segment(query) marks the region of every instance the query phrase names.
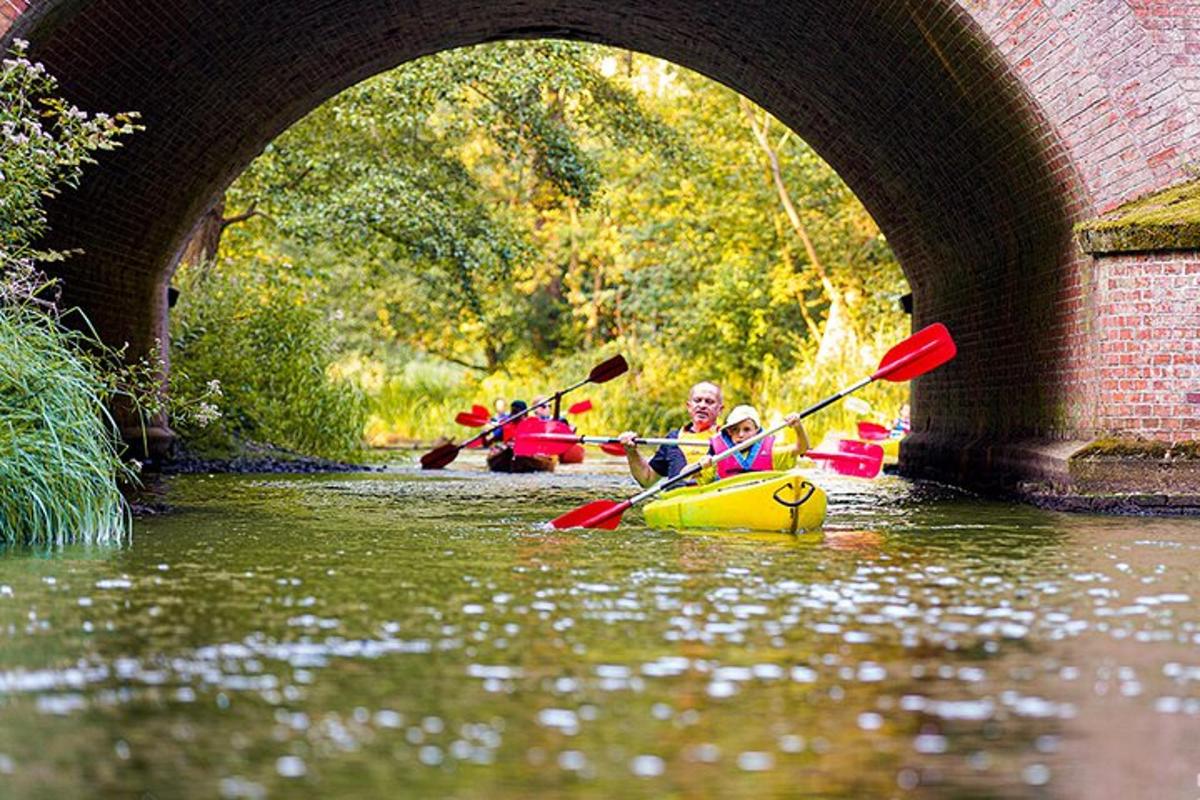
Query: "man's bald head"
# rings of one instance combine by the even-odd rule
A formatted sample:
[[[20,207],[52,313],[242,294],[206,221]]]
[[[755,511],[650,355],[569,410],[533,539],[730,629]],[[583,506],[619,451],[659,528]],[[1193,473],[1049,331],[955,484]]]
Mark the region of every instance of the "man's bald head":
[[[715,394],[716,398],[723,404],[723,393],[721,387],[716,383],[709,381],[701,381],[691,387],[689,394],[690,399],[696,396],[698,392],[705,394]]]
[[[696,384],[691,388],[686,405],[691,421],[693,431],[699,432],[715,427],[723,407],[723,392],[718,384],[708,381],[703,381]]]

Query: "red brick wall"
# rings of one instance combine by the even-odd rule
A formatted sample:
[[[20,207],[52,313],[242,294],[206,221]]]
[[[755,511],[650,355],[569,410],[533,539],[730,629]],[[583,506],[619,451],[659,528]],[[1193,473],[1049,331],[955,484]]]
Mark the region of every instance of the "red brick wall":
[[[1098,372],[1101,399],[1096,426],[1102,431],[1115,431],[1172,441],[1200,438],[1200,254],[1141,254],[1102,258],[1097,262],[1096,335],[1100,350]]]
[[[1186,165],[1200,158],[1200,6],[1193,0],[1137,0],[1052,4],[1023,1],[964,4],[1021,79],[1047,125],[1062,142],[1077,177],[1070,206],[1072,219],[1085,219],[1188,177]],[[1200,253],[1084,256],[1068,243],[1059,256],[1060,279],[1048,283],[1061,324],[1031,367],[1059,375],[1053,417],[1066,423],[1037,431],[1041,436],[1083,438],[1099,435],[1140,436],[1175,441],[1200,438],[1200,405],[1187,399],[1200,389],[1197,349],[1200,338]],[[1031,326],[1025,335],[1042,337],[1047,333]]]
[[[1200,7],[1192,0],[1132,0],[1051,4],[1021,1],[964,5],[1004,54],[1071,153],[1095,210],[1105,211],[1138,194],[1153,190],[1180,178],[1185,161],[1195,159],[1200,130]]]
[[[0,35],[3,35],[11,26],[20,14],[25,11],[28,5],[27,0],[0,0]]]

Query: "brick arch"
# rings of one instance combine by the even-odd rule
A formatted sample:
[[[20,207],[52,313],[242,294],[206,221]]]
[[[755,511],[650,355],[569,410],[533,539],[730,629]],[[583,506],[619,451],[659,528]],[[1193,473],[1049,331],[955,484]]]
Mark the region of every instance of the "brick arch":
[[[148,128],[90,172],[81,188],[52,205],[53,244],[87,252],[63,269],[69,298],[83,305],[106,337],[144,351],[166,328],[165,289],[174,260],[196,219],[269,141],[322,101],[369,75],[438,50],[507,38],[562,37],[613,44],[662,57],[709,75],[759,102],[806,139],[849,183],[886,233],[915,292],[915,324],[941,319],[955,332],[962,353],[953,365],[920,381],[913,393],[916,435],[905,449],[905,468],[968,482],[977,470],[1007,466],[1017,479],[1062,473],[1064,461],[1050,443],[1108,432],[1180,438],[1177,428],[1200,420],[1200,407],[1172,406],[1173,419],[1132,412],[1100,390],[1101,381],[1121,374],[1122,365],[1103,344],[1112,323],[1104,271],[1072,244],[1071,224],[1179,179],[1200,127],[1200,39],[1186,27],[1186,1],[1101,0],[1062,12],[1023,2],[824,0],[790,3],[755,0],[735,4],[684,0],[535,0],[504,5],[478,0],[263,0],[163,0],[150,6],[135,0],[0,0],[0,28],[31,41],[33,55],[62,80],[64,92],[84,109],[140,110]],[[1117,273],[1159,268],[1144,260],[1115,260]],[[1181,395],[1178,381],[1163,395]]]

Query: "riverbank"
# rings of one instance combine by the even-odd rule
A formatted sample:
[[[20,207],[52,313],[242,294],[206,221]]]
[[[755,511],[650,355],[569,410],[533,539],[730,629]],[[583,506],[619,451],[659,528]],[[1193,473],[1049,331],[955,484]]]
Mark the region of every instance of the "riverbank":
[[[160,464],[147,465],[143,472],[141,486],[122,488],[134,518],[152,517],[170,513],[174,509],[166,497],[168,488],[162,478],[180,475],[205,474],[302,474],[380,472],[387,471],[387,465],[342,461],[306,455],[270,445],[250,443],[243,446],[238,453],[225,456],[200,455],[180,446],[174,455]]]
[[[250,443],[244,446],[238,453],[228,456],[207,456],[191,452],[184,448],[160,465],[157,471],[164,475],[207,473],[306,473],[375,471],[385,469],[368,464],[336,460],[306,455],[275,446]]]

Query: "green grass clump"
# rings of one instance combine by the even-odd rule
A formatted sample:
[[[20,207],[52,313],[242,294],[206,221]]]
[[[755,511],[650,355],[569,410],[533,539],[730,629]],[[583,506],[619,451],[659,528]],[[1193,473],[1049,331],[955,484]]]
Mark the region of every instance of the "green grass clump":
[[[76,347],[78,335],[61,329],[52,317],[24,305],[0,306],[0,541],[11,544],[62,544],[73,541],[109,543],[121,540],[130,531],[130,511],[118,488],[118,480],[133,478],[119,457],[117,432],[105,409],[106,386],[94,364]]]
[[[334,458],[350,458],[360,453],[367,408],[360,391],[351,383],[332,374],[333,348],[331,324],[309,286],[284,269],[264,274],[215,270],[190,270],[176,276],[182,299],[172,315],[171,362],[171,395],[178,397],[212,396],[211,386],[219,387],[219,414],[176,415],[174,426],[191,448],[203,454],[234,455],[245,441],[268,444],[304,454]]]

